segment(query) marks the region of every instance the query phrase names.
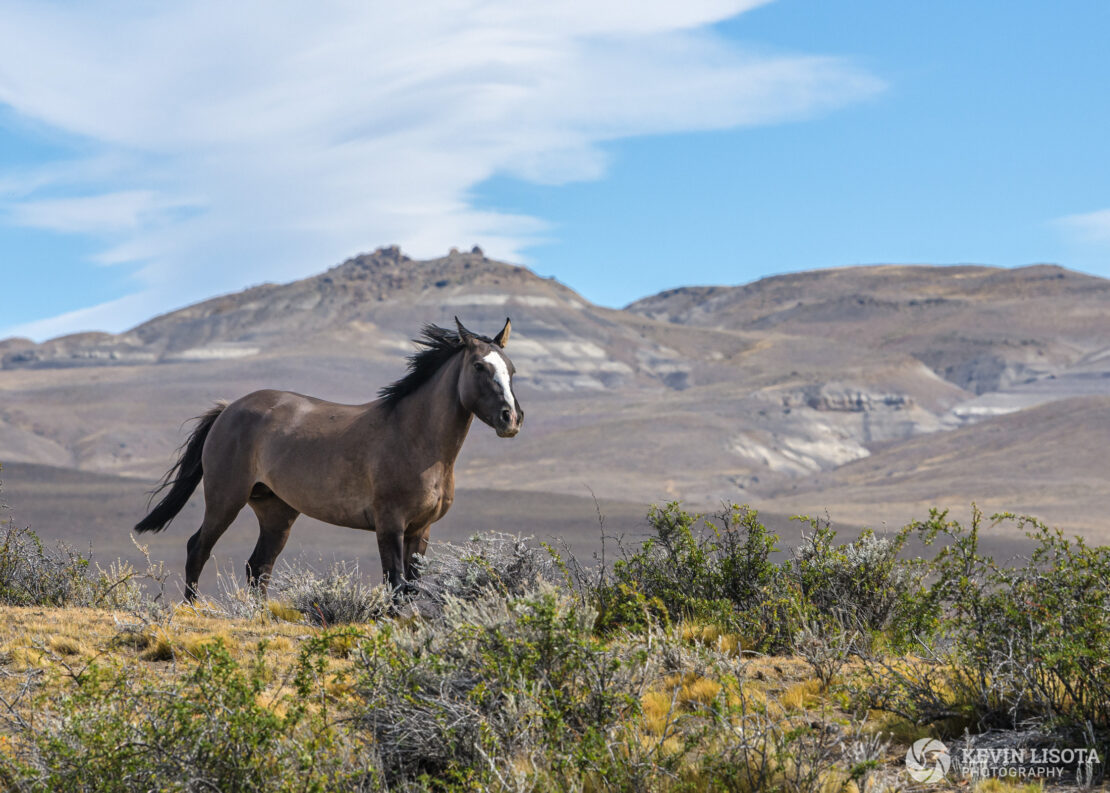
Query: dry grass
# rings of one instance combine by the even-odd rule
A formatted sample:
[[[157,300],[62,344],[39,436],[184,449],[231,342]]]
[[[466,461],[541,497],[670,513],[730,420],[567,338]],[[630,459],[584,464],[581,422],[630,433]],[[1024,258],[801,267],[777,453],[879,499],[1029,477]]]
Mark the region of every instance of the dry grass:
[[[820,680],[814,678],[792,684],[783,693],[780,698],[781,705],[788,711],[802,711],[815,707],[821,703],[822,684]]]
[[[677,630],[684,640],[690,642],[713,648],[722,653],[732,656],[738,655],[750,645],[738,634],[725,632],[717,625],[701,623],[684,622],[678,626]]]
[[[289,622],[298,623],[305,621],[304,615],[292,605],[287,603],[275,601],[271,601],[267,603],[268,610],[275,618]]]
[[[264,614],[251,620],[220,615],[211,609],[179,606],[159,622],[133,623],[117,614],[86,608],[51,608],[0,606],[0,698],[11,703],[18,695],[28,675],[40,675],[44,694],[50,698],[70,686],[72,678],[91,663],[124,668],[137,685],[144,681],[170,680],[207,658],[217,642],[239,663],[249,663],[262,643],[270,670],[267,688],[259,694],[260,703],[273,704],[278,711],[291,692],[292,673],[305,640],[329,634],[329,651],[332,661],[322,689],[339,711],[355,703],[349,656],[360,638],[373,632],[372,626],[330,632],[303,622],[293,623]]]
[[[165,621],[144,625],[133,625],[106,611],[84,608],[54,608],[0,606],[0,668],[14,674],[0,674],[0,696],[11,696],[18,690],[25,673],[41,670],[47,674],[48,685],[58,685],[71,671],[75,673],[90,663],[124,665],[136,679],[166,677],[175,674],[177,665],[204,658],[212,644],[220,640],[236,660],[244,660],[254,652],[260,642],[266,642],[266,657],[279,669],[289,669],[295,663],[301,640],[320,632],[303,624],[272,621],[266,622],[218,617],[192,609],[179,607]]]

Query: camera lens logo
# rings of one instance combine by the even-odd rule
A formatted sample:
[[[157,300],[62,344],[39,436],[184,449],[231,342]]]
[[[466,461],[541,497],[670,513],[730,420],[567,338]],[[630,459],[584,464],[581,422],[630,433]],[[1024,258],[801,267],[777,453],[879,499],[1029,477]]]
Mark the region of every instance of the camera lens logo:
[[[916,782],[927,783],[939,782],[944,778],[951,766],[951,758],[945,745],[941,741],[931,738],[924,738],[916,741],[906,753],[906,764],[909,776]]]

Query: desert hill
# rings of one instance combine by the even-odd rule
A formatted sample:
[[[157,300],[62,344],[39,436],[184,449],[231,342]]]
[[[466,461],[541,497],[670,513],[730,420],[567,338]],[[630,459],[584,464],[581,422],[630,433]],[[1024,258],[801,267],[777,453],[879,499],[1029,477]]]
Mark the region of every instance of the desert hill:
[[[412,349],[409,340],[425,321],[451,326],[453,315],[460,315],[477,328],[502,322],[506,314],[517,314],[516,331],[528,341],[514,345],[517,358],[543,357],[542,367],[525,367],[527,381],[545,389],[602,388],[636,376],[664,378],[679,370],[680,361],[623,324],[611,320],[609,310],[590,305],[570,289],[553,280],[541,278],[525,268],[492,261],[478,251],[427,261],[412,261],[395,247],[353,258],[316,276],[283,285],[265,284],[234,294],[222,296],[160,316],[122,334],[83,333],[35,345],[23,340],[8,340],[2,360],[4,369],[128,366],[252,359],[260,356],[309,357],[342,347],[344,357],[359,357],[370,363],[391,364]]]
[[[1050,402],[1019,411],[990,417],[954,430],[918,436],[902,442],[876,446],[870,456],[786,486],[762,502],[768,510],[788,508],[810,513],[827,510],[844,522],[869,521],[869,516],[884,513],[892,526],[926,514],[931,505],[951,507],[956,518],[965,519],[973,501],[988,515],[1001,510],[1037,516],[1103,542],[1108,542],[1107,451],[1110,447],[1110,396],[1085,396]]]
[[[1109,281],[1044,264],[1010,270],[972,266],[940,267],[886,265],[835,269],[768,278],[743,286],[675,289],[635,302],[627,309],[645,316],[688,325],[751,331],[772,330],[792,335],[850,341],[877,351],[898,351],[914,356],[954,385],[981,394],[1058,375],[1110,354]]]
[[[127,530],[145,506],[145,491],[167,466],[184,433],[182,423],[220,398],[234,398],[259,388],[283,388],[348,403],[365,402],[399,375],[423,322],[451,325],[456,314],[473,330],[492,333],[510,315],[514,330],[508,351],[517,366],[517,392],[528,415],[523,433],[509,442],[476,425],[458,463],[459,488],[493,495],[474,499],[467,530],[515,498],[524,506],[512,515],[545,514],[555,521],[565,498],[635,506],[672,498],[710,509],[724,499],[751,503],[777,515],[828,508],[835,519],[874,525],[899,523],[931,505],[966,508],[970,500],[1015,509],[1028,505],[1051,523],[1098,538],[1110,537],[1110,490],[1096,475],[1105,468],[1110,387],[1110,282],[1051,266],[1020,268],[894,266],[856,267],[779,276],[736,287],[690,287],[646,297],[622,311],[596,306],[563,284],[472,251],[419,262],[387,247],[294,283],[263,285],[171,312],[121,334],[79,334],[37,344],[16,338],[0,342],[0,462],[5,463],[5,495],[23,520],[48,535]],[[112,497],[66,481],[65,471],[110,476]],[[50,494],[63,492],[67,506],[59,511]],[[537,497],[549,506],[529,512]]]

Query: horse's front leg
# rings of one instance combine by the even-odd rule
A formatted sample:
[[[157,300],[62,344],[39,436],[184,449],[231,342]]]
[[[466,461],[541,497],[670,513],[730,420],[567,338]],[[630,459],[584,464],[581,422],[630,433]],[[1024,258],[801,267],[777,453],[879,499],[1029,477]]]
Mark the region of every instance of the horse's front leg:
[[[414,557],[418,554],[422,556],[426,554],[430,532],[430,524],[417,531],[411,532],[404,539],[404,576],[410,582],[416,581],[419,577],[419,567]]]
[[[380,517],[375,521],[378,546],[385,580],[393,589],[396,596],[407,590],[408,586],[403,575],[405,568],[404,560],[405,540],[404,524],[401,520],[394,518],[384,519]]]

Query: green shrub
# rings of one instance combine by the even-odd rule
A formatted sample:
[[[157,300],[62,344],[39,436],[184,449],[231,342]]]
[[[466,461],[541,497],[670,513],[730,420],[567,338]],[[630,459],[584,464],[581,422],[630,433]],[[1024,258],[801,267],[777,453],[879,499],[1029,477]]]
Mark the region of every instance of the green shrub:
[[[711,519],[684,511],[678,502],[659,507],[653,506],[647,515],[652,534],[634,551],[625,553],[613,565],[611,581],[604,576],[594,582],[588,598],[605,618],[601,624],[608,629],[621,625],[632,630],[644,626],[646,616],[663,611],[671,622],[685,619],[714,623],[743,635],[747,649],[776,652],[788,650],[802,621],[802,604],[787,568],[771,561],[769,556],[776,551],[777,536],[760,523],[756,512],[744,506],[730,505]]]
[[[872,658],[872,678],[866,690],[868,703],[903,715],[915,722],[945,724],[956,729],[1027,728],[1033,723],[1079,740],[1094,734],[1104,747],[1110,734],[1110,548],[1089,546],[1081,539],[1070,540],[1035,519],[1003,513],[992,517],[991,527],[1011,522],[1037,544],[1029,556],[1004,566],[979,551],[983,517],[976,508],[969,527],[947,519],[946,513],[933,510],[928,520],[911,525],[927,544],[942,538],[947,541],[929,567],[933,581],[925,600],[940,616],[937,634],[919,649],[920,658],[899,665]]]
[[[794,553],[793,571],[804,598],[816,613],[831,625],[872,634],[884,632],[895,647],[906,646],[916,636],[927,635],[935,625],[935,604],[931,602],[923,585],[925,566],[920,560],[907,560],[899,558],[912,527],[906,527],[891,538],[878,537],[867,528],[852,542],[835,545],[836,532],[825,522],[807,517],[799,517],[811,526],[812,532],[803,534],[801,543]]]
[[[608,634],[619,629],[640,633],[648,632],[655,627],[669,628],[671,624],[670,615],[665,603],[658,597],[649,598],[632,585],[627,583],[606,581],[599,584],[593,593],[594,604],[597,609],[597,615],[594,626],[595,630],[602,634]]]
[[[715,545],[711,539],[694,533],[701,516],[683,511],[678,503],[672,502],[661,508],[653,505],[650,509],[647,518],[652,534],[636,551],[615,562],[612,575],[617,584],[663,604],[672,618],[717,619],[727,616],[729,605],[720,586],[720,573],[714,553]]]

